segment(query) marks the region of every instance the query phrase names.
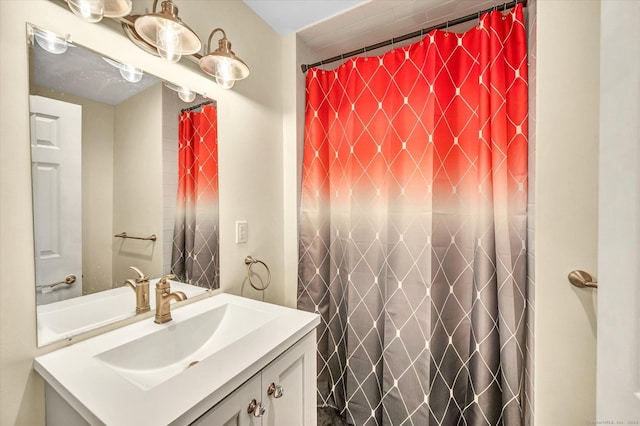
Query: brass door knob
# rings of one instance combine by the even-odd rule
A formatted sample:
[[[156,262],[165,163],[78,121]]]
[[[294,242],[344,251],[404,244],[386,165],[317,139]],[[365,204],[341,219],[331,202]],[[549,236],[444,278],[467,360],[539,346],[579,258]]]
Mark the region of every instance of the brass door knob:
[[[273,396],[275,398],[281,398],[283,395],[283,390],[282,386],[272,383],[268,386],[267,393],[269,396]]]
[[[586,287],[593,288],[599,288],[597,283],[590,274],[584,271],[580,270],[575,270],[569,273],[568,278],[571,284],[577,287],[582,288]]]
[[[262,402],[257,402],[256,399],[252,399],[249,404],[247,411],[249,414],[253,414],[254,417],[262,417],[266,410]]]

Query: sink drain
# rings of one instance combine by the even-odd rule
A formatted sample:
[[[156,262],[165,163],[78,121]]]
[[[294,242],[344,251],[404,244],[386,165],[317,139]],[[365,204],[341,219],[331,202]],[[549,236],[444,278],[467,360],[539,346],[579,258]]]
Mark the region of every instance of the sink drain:
[[[189,368],[199,363],[199,361],[193,361],[190,363],[189,364],[187,368]]]

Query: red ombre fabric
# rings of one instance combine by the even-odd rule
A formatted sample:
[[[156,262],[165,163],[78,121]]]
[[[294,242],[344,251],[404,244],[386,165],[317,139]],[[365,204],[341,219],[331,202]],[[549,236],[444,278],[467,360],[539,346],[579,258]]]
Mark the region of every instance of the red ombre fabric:
[[[352,424],[521,424],[525,337],[526,279],[527,135],[528,99],[526,43],[522,4],[508,13],[494,12],[482,16],[477,26],[462,34],[433,31],[417,43],[374,57],[352,59],[332,71],[308,70],[302,191],[298,307],[321,314],[323,323],[319,332],[318,404],[337,406]]]
[[[218,250],[218,186],[217,107],[206,104],[200,112],[186,111],[179,115],[178,184],[176,222],[174,230],[174,241],[172,255],[172,271],[182,280],[191,284],[209,288],[218,288],[219,255]]]

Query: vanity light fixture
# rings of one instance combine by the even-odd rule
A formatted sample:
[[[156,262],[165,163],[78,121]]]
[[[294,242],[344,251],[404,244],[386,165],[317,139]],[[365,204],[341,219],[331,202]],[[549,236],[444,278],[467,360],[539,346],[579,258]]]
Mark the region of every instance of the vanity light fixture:
[[[63,38],[50,31],[35,29],[33,33],[36,43],[46,51],[53,54],[62,54],[66,52],[69,45],[67,41]]]
[[[164,82],[164,85],[168,88],[172,90],[177,93],[178,97],[185,103],[189,103],[194,101],[196,97],[196,93],[187,88],[183,86],[176,86],[172,84]]]
[[[220,28],[216,28],[211,33],[208,39],[207,50],[208,53],[199,60],[200,68],[206,73],[214,77],[217,83],[222,87],[226,89],[231,88],[237,80],[245,79],[250,73],[249,68],[231,49],[231,44],[226,37],[226,33]],[[218,47],[215,51],[211,51],[211,41],[214,34],[218,31],[222,33],[222,37],[218,41]]]
[[[178,7],[170,0],[161,1],[161,12],[156,12],[157,0],[154,0],[153,7],[153,13],[137,17],[134,22],[134,28],[137,34],[146,42],[157,49],[160,56],[171,62],[178,62],[183,55],[188,55],[196,53],[200,50],[202,45],[200,40],[196,33],[187,26],[178,16]]]
[[[67,0],[67,3],[72,12],[78,16],[89,22],[98,22],[104,17],[116,18],[128,15],[132,9],[132,0]]]
[[[131,65],[118,62],[105,57],[102,58],[111,65],[119,69],[121,76],[127,81],[133,83],[137,83],[142,79],[143,75],[143,71]]]

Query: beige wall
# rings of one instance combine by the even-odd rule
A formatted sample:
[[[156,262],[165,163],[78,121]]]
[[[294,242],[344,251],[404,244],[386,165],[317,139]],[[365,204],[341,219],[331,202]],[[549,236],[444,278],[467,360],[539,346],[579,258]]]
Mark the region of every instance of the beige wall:
[[[137,276],[127,268],[134,265],[149,277],[158,277],[162,275],[162,220],[163,216],[162,193],[162,83],[158,83],[153,86],[115,106],[113,177],[113,230],[117,233],[127,231],[128,235],[145,237],[154,234],[158,237],[155,242],[135,239],[112,238],[113,248],[113,281],[116,286],[128,279]]]
[[[535,188],[535,397],[535,425],[581,425],[595,420],[596,319],[595,292],[570,286],[566,276],[573,269],[583,269],[597,276],[599,66],[599,41],[600,3],[595,1],[538,0],[537,5],[537,70]]]
[[[0,425],[44,425],[44,383],[32,369],[33,357],[51,348],[36,349],[32,213],[31,209],[28,107],[28,61],[25,37],[25,23],[30,22],[61,34],[70,33],[74,41],[121,61],[143,68],[163,79],[185,85],[218,101],[219,115],[221,262],[221,286],[224,291],[260,298],[262,294],[248,290],[243,282],[245,272],[244,257],[248,254],[265,260],[271,266],[273,282],[264,296],[266,300],[283,303],[283,173],[282,84],[280,79],[282,47],[280,37],[239,0],[207,2],[184,0],[180,1],[180,15],[205,41],[213,27],[223,27],[235,50],[251,67],[251,76],[229,91],[222,90],[211,80],[185,66],[172,66],[138,49],[120,33],[104,26],[84,22],[62,7],[43,0],[4,1],[0,2],[0,49],[3,53],[0,69],[0,293]],[[235,245],[234,222],[245,218],[249,223],[249,243]],[[150,8],[152,2],[139,0],[135,4]]]

